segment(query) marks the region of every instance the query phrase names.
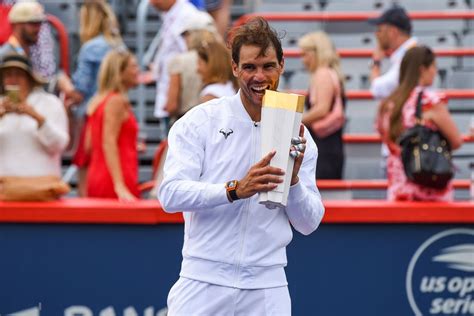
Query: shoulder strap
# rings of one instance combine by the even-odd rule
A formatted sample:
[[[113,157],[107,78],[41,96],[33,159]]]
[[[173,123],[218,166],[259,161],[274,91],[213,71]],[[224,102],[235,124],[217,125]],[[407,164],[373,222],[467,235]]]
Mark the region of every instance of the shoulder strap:
[[[333,69],[331,69],[331,74],[330,76],[332,80],[335,87],[335,96],[332,107],[339,106],[343,109],[344,108],[342,96],[341,87],[341,83],[339,80],[339,78],[336,71]]]
[[[339,79],[335,70],[333,69],[331,69],[330,72],[330,76],[333,83],[335,87],[336,95],[338,97],[340,97],[341,92],[341,88],[340,84]]]
[[[417,100],[415,113],[416,121],[417,119],[417,124],[421,124],[422,108],[422,104],[423,90],[422,90],[418,93]]]

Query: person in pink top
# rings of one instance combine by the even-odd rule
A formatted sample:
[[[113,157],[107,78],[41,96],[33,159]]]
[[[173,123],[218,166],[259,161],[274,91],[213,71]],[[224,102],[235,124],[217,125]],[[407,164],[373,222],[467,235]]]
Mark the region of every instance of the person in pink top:
[[[87,179],[87,193],[88,197],[114,198],[125,201],[134,200],[139,196],[138,187],[138,163],[137,142],[138,126],[127,95],[129,89],[135,87],[138,83],[139,68],[136,58],[129,52],[125,50],[114,49],[107,54],[100,67],[98,81],[99,85],[97,94],[90,102],[88,110],[89,120],[85,148],[90,150],[91,157]]]
[[[430,89],[437,72],[435,57],[433,51],[424,45],[408,49],[401,63],[399,85],[391,95],[381,103],[376,124],[383,141],[388,147],[390,152],[387,163],[388,189],[388,200],[395,200],[449,201],[453,199],[453,190],[451,182],[446,188],[442,190],[424,187],[411,182],[406,178],[400,154],[400,148],[397,144],[397,140],[403,131],[415,125],[415,113],[417,98],[422,91],[422,119],[424,125],[434,130],[439,130],[449,143],[453,150],[459,148],[462,144],[462,139],[459,131],[448,110],[446,97],[442,94]]]

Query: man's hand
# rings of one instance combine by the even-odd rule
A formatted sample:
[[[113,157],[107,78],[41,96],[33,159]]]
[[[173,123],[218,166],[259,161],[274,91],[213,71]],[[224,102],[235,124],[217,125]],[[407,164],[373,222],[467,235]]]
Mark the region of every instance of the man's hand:
[[[138,79],[139,83],[146,85],[150,84],[156,81],[156,79],[155,79],[152,71],[146,71],[139,74],[139,78]]]
[[[304,137],[304,128],[303,124],[300,125],[299,140],[297,141],[293,141],[292,139],[292,145],[290,149],[290,155],[295,158],[292,174],[290,185],[292,185],[296,184],[299,180],[298,175],[302,162],[303,162],[304,154],[306,147],[306,140]]]
[[[283,182],[284,171],[279,168],[273,167],[270,166],[270,161],[275,155],[277,151],[272,151],[263,158],[259,162],[252,166],[245,177],[239,181],[236,191],[237,196],[242,199],[248,198],[259,192],[267,192],[276,188],[278,184]]]
[[[372,57],[373,60],[377,60],[380,61],[384,59],[385,57],[385,53],[383,49],[378,45],[377,45],[373,52]]]
[[[71,90],[64,93],[64,100],[65,98],[64,104],[66,108],[68,108],[72,106],[80,104],[83,100],[83,94],[76,90]]]

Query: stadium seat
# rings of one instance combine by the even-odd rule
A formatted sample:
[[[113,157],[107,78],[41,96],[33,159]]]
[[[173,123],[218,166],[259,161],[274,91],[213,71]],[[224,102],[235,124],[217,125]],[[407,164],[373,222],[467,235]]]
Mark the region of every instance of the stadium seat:
[[[450,78],[447,82],[447,88],[466,89],[474,89],[474,80],[473,71],[471,70],[457,70],[452,72],[450,76]]]
[[[336,48],[340,49],[345,48],[349,48],[353,49],[360,48],[374,48],[376,45],[376,40],[373,32],[367,32],[369,33],[347,34],[331,34],[331,38]]]
[[[329,12],[342,12],[351,11],[355,12],[366,11],[382,11],[390,7],[391,5],[390,1],[376,0],[330,0],[323,6],[322,10]]]
[[[285,3],[269,3],[265,2],[259,5],[256,5],[255,10],[257,13],[260,12],[302,12],[315,11],[319,10],[319,5],[313,2],[308,1],[300,3],[290,2],[286,1]]]
[[[428,9],[427,4],[425,0],[397,0],[397,2],[407,10],[410,11],[421,11],[429,9],[433,11],[462,10],[468,10],[469,7],[465,0],[442,0],[430,1]]]
[[[278,33],[281,39],[283,47],[296,47],[299,38],[308,33],[319,30],[321,29],[322,25],[320,22],[307,21],[303,22],[283,21],[271,21],[270,24]]]
[[[298,39],[303,35],[312,31],[321,30],[327,31],[338,49],[363,49],[370,50],[375,46],[374,27],[365,21],[341,21],[329,22],[307,21],[270,21],[282,37],[283,46],[287,48],[296,48]],[[295,11],[301,13],[323,12],[329,14],[337,12],[380,12],[393,4],[393,0],[262,0],[258,1],[242,0],[234,0],[232,11],[233,18],[244,13],[270,11],[284,13]],[[421,42],[436,48],[459,48],[472,49],[474,45],[474,20],[452,19],[454,20],[413,20],[414,34]],[[379,179],[384,177],[380,164],[380,143],[366,142],[349,142],[345,144],[346,159],[344,177],[348,179]],[[435,87],[459,89],[474,89],[474,57],[443,56],[437,59],[440,74],[435,83]],[[153,171],[152,162],[159,143],[165,136],[158,120],[154,118],[155,86],[145,86],[146,120],[142,130],[147,134],[147,151],[140,155],[140,181],[151,180]],[[348,99],[346,111],[348,119],[345,129],[346,134],[375,134],[374,123],[378,101],[370,99]],[[341,57],[342,69],[346,77],[345,90],[364,90],[369,88],[369,73],[368,62],[371,56],[363,57]],[[125,10],[119,16],[123,16],[122,27],[125,44],[134,51],[137,46],[136,13],[139,0],[112,0],[111,4],[118,10]],[[307,91],[309,84],[309,76],[298,57],[285,57],[285,69],[280,85],[280,90],[297,89]],[[70,26],[70,35],[78,44],[77,31],[78,19],[78,10],[81,0],[73,0],[68,2],[56,0],[44,0],[47,11],[58,16]],[[425,0],[398,0],[411,11],[437,10],[441,12],[448,11],[465,10],[471,2],[460,0],[441,0],[431,1],[428,9]],[[466,133],[470,117],[474,114],[473,99],[449,99],[449,107],[454,119],[462,132]],[[468,163],[474,159],[474,143],[468,143],[455,153],[455,161],[459,171],[455,176],[459,179],[466,179],[470,176]],[[385,199],[385,190],[368,190],[323,192],[323,196],[331,194],[335,197],[356,199],[361,198]],[[147,46],[160,27],[160,18],[156,10],[149,8],[145,38]],[[135,111],[138,91],[133,89],[130,93],[130,98]],[[70,51],[77,53],[78,46],[74,47],[74,40]],[[71,157],[64,157],[65,165]],[[382,69],[387,69],[385,62]]]

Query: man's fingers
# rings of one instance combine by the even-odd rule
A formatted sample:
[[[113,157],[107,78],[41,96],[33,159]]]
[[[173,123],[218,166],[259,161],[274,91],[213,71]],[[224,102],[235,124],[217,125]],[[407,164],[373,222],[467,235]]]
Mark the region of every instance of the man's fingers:
[[[276,152],[277,151],[273,150],[272,151],[262,158],[256,165],[262,167],[268,165],[273,157],[275,156]]]
[[[275,175],[284,175],[285,173],[285,171],[279,168],[273,167],[269,165],[266,166],[258,169],[257,168],[254,172],[255,177],[256,176],[260,176],[268,174]]]
[[[293,145],[297,145],[303,143],[304,137],[297,136],[299,137],[293,137],[291,140],[291,144]]]
[[[302,137],[304,137],[304,125],[302,124],[300,124],[299,136]]]
[[[276,184],[281,183],[285,180],[283,178],[278,176],[272,175],[262,175],[264,176],[260,176],[256,181],[257,182],[260,184],[265,184],[274,183]]]
[[[275,183],[269,183],[267,184],[260,184],[256,186],[256,192],[266,192],[270,191],[274,189],[279,185]]]
[[[301,155],[301,152],[296,150],[291,150],[290,152],[290,156],[296,159],[297,158]]]
[[[306,146],[303,142],[302,144],[295,145],[295,149],[300,152],[304,152],[306,148]]]

